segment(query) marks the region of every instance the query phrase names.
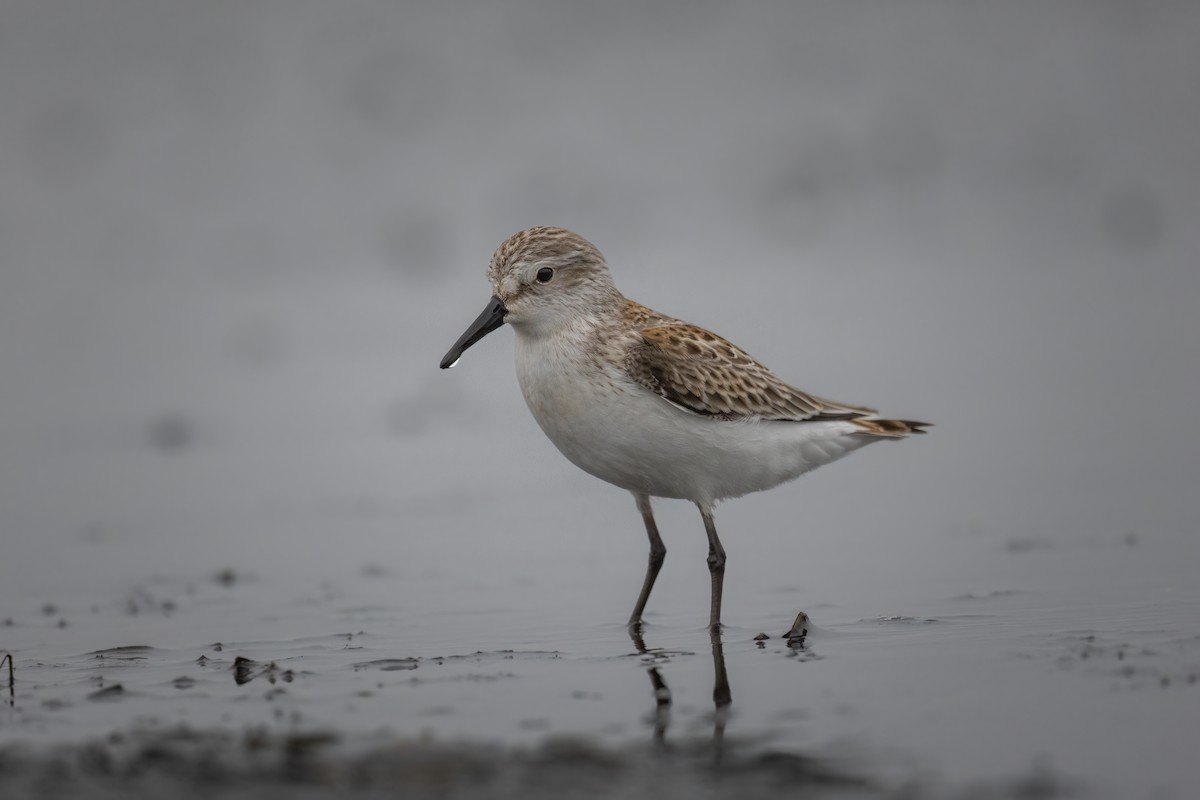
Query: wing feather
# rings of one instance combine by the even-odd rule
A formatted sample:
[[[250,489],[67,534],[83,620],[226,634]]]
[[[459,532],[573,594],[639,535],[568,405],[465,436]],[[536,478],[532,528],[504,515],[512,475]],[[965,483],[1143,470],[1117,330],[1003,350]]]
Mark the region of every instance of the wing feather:
[[[637,330],[638,337],[628,351],[625,366],[632,379],[680,408],[702,415],[727,419],[751,419],[797,421],[841,419],[855,419],[875,414],[872,409],[833,402],[799,390],[785,383],[738,347],[705,329],[672,319],[668,324],[659,324]],[[667,319],[655,314],[651,319],[655,322]]]

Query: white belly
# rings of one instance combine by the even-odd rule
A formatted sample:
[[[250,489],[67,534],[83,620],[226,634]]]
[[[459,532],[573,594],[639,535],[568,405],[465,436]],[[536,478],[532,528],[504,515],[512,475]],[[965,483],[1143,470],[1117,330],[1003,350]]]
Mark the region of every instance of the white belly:
[[[856,428],[845,422],[729,421],[705,417],[676,407],[657,395],[627,380],[619,369],[594,360],[576,360],[571,353],[542,346],[538,340],[517,335],[517,375],[526,402],[543,431],[568,459],[590,474],[630,491],[706,504],[775,486],[870,443],[871,438],[852,435]]]

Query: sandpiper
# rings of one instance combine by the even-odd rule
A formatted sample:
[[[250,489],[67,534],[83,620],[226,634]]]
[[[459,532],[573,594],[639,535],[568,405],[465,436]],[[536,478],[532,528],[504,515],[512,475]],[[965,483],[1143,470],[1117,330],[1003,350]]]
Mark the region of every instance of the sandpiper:
[[[877,418],[873,409],[830,401],[791,387],[734,344],[707,330],[657,312],[624,297],[615,286],[605,259],[593,244],[573,232],[557,227],[534,227],[515,234],[499,245],[487,270],[493,293],[491,301],[440,362],[443,369],[453,366],[468,348],[507,322],[516,332],[516,373],[526,403],[546,435],[569,460],[584,471],[633,493],[650,541],[649,566],[628,625],[637,629],[666,552],[652,513],[650,497],[688,499],[699,508],[708,538],[711,582],[710,628],[719,631],[725,555],[715,527],[712,510],[718,501],[774,487],[873,442],[899,439],[921,431],[928,423]]]

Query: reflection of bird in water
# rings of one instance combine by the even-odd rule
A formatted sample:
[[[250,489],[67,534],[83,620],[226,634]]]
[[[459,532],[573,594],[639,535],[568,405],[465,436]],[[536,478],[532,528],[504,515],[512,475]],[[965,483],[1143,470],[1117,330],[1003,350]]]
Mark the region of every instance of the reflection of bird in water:
[[[709,628],[714,670],[714,723],[713,742],[719,758],[732,697],[726,666],[723,646],[719,630]],[[654,714],[654,739],[661,744],[665,742],[665,735],[670,723],[671,693],[660,671],[659,662],[647,668],[651,680],[656,704]],[[637,652],[642,655],[655,656],[660,652],[646,647],[642,632],[637,628],[632,628],[629,633]]]

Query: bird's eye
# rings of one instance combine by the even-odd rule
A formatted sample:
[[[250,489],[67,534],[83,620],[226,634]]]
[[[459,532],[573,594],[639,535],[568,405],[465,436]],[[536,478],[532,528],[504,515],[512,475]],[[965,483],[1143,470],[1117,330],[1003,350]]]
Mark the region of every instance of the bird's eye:
[[[536,277],[537,281],[541,283],[547,283],[552,279],[554,272],[552,268],[545,267],[538,270]]]

